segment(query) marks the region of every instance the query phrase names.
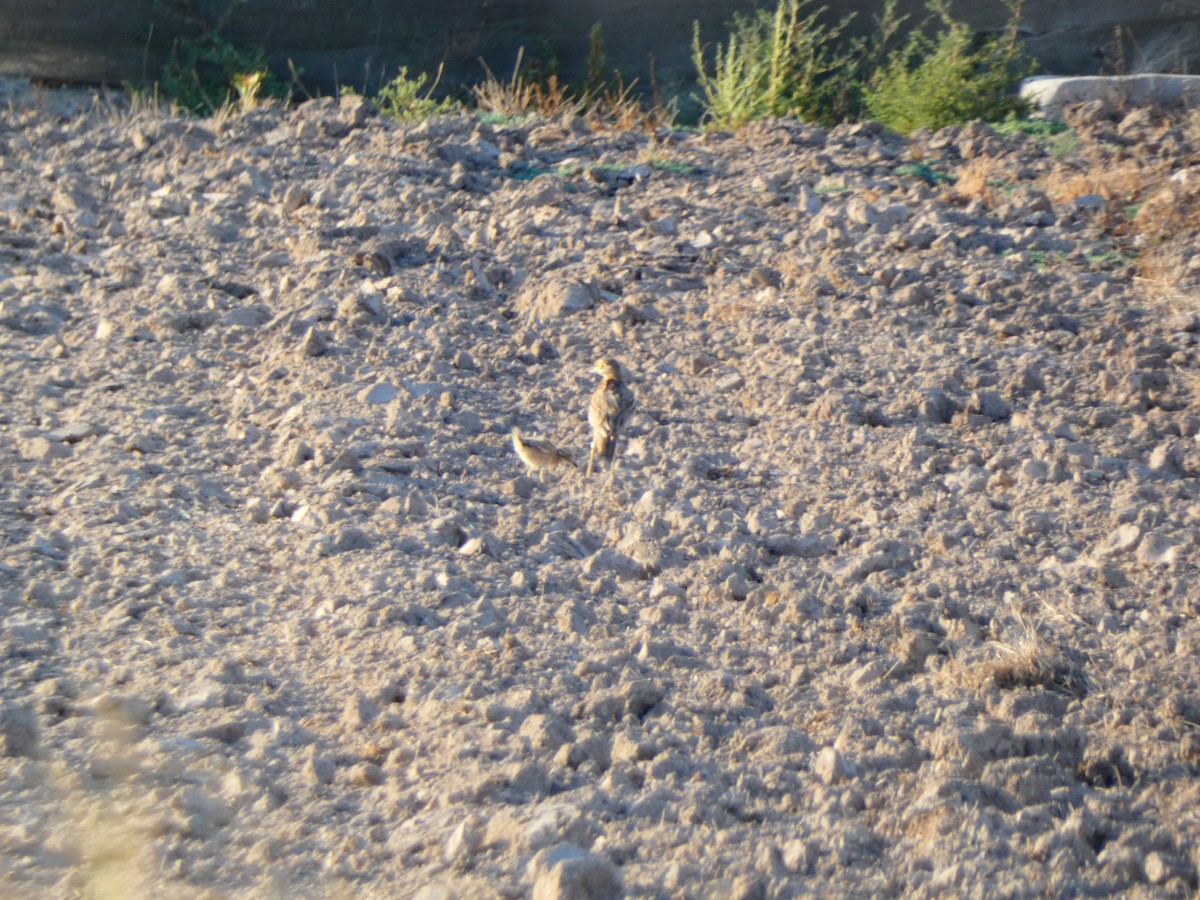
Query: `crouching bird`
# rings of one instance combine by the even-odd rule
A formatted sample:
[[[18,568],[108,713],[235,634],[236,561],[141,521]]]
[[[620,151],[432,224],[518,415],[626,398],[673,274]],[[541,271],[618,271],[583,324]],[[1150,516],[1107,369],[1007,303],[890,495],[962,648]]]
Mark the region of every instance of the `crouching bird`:
[[[601,457],[608,460],[611,473],[618,438],[625,423],[635,406],[635,398],[630,388],[624,383],[620,366],[616,360],[609,358],[601,358],[592,370],[602,378],[601,382],[592,395],[589,406],[588,417],[593,436],[587,471],[587,476],[591,475],[596,458]]]
[[[561,465],[576,466],[572,454],[566,450],[558,447],[546,439],[522,434],[519,428],[514,428],[512,434],[514,448],[518,456],[529,469],[530,473],[537,471],[543,484],[545,471]]]

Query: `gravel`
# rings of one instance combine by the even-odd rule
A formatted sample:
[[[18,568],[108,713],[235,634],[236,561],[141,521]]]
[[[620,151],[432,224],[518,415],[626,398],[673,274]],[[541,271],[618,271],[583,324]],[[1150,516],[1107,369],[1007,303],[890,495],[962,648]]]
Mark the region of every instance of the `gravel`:
[[[1165,308],[1105,249],[1094,203],[1053,204],[1035,183],[1057,164],[1040,143],[973,125],[905,139],[870,125],[757,124],[740,134],[596,133],[577,120],[491,124],[460,116],[400,127],[353,101],[315,100],[290,110],[268,106],[211,120],[15,104],[0,126],[0,459],[0,655],[0,884],[7,893],[56,897],[121,888],[159,896],[760,897],[965,894],[1191,896],[1197,888],[1200,644],[1194,587],[1200,509],[1195,284]],[[610,479],[561,468],[533,480],[511,448],[514,426],[585,456],[592,363],[619,358],[638,400]],[[1077,160],[1114,160],[1138,143],[1169,172],[1184,167],[1187,132],[1146,121],[1086,133]],[[987,155],[1022,173],[990,204],[913,175],[913,160],[947,173]]]

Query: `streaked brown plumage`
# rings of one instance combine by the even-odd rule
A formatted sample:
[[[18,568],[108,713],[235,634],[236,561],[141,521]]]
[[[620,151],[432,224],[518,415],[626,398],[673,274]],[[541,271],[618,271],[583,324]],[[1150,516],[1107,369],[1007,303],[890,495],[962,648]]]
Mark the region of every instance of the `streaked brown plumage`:
[[[514,428],[512,434],[514,448],[518,456],[526,465],[532,473],[536,470],[543,481],[545,471],[563,465],[576,466],[573,457],[569,451],[559,448],[549,441],[538,437],[523,435],[518,428]]]
[[[589,459],[587,474],[591,475],[595,459],[601,457],[608,460],[611,468],[615,453],[617,440],[624,425],[635,406],[635,399],[631,390],[624,382],[619,364],[611,358],[601,358],[592,370],[601,376],[602,381],[591,397],[588,416],[593,433],[593,438]]]

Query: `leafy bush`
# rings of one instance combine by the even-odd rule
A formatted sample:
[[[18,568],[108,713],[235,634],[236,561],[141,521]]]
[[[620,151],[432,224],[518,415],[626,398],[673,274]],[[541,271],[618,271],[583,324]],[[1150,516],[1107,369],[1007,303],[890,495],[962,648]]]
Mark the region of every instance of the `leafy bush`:
[[[181,107],[198,114],[212,114],[228,104],[233,96],[237,96],[244,107],[253,106],[262,95],[283,98],[289,93],[286,85],[269,72],[265,48],[257,46],[236,46],[221,34],[222,28],[232,13],[247,0],[233,0],[222,15],[212,24],[191,12],[175,13],[189,26],[198,30],[198,36],[178,39],[172,45],[169,57],[161,74],[161,85],[166,94]],[[160,0],[153,8],[166,13],[172,12],[164,0]]]
[[[1034,65],[1023,53],[1016,38],[1020,14],[1019,2],[1009,3],[1012,16],[1008,34],[1003,37],[989,37],[976,47],[968,26],[951,18],[946,0],[929,0],[928,8],[940,22],[940,31],[933,37],[915,29],[904,46],[892,52],[870,80],[865,97],[866,112],[884,124],[905,134],[922,127],[933,129],[977,119],[993,121],[1025,113],[1025,104],[1011,92],[1020,79],[1032,73]]]
[[[759,118],[790,115],[828,123],[843,117],[847,82],[852,80],[855,67],[852,51],[835,49],[837,40],[850,22],[848,17],[832,27],[818,21],[827,8],[810,9],[810,0],[780,0],[774,12],[759,10],[750,16],[735,14],[727,44],[717,43],[711,69],[700,36],[699,22],[694,27],[693,58],[703,96],[696,97],[704,107],[707,121],[721,128],[738,127]]]
[[[423,72],[414,78],[410,78],[407,67],[402,67],[397,77],[381,88],[378,94],[377,102],[381,112],[402,122],[411,122],[423,120],[435,115],[453,112],[459,108],[459,104],[451,99],[433,100],[432,94],[440,80],[442,69],[439,67],[438,76],[429,88],[424,89],[429,76]]]
[[[283,96],[286,92],[281,83],[270,74],[266,66],[266,53],[262,47],[237,48],[214,32],[195,39],[181,39],[174,44],[170,58],[164,68],[161,81],[163,89],[181,107],[198,114],[211,114],[227,103],[234,94],[245,98],[247,87],[252,88],[255,102],[262,93],[272,96]]]

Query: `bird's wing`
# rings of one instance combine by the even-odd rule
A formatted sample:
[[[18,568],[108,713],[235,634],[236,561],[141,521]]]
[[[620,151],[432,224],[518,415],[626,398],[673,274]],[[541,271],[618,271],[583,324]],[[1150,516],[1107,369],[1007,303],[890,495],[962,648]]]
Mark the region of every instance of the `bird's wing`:
[[[619,411],[619,403],[613,391],[608,390],[603,386],[593,394],[589,409],[589,421],[595,431],[612,431],[613,422]]]
[[[558,448],[548,440],[540,437],[526,437],[524,441],[526,445],[544,453],[553,454],[558,452]]]

